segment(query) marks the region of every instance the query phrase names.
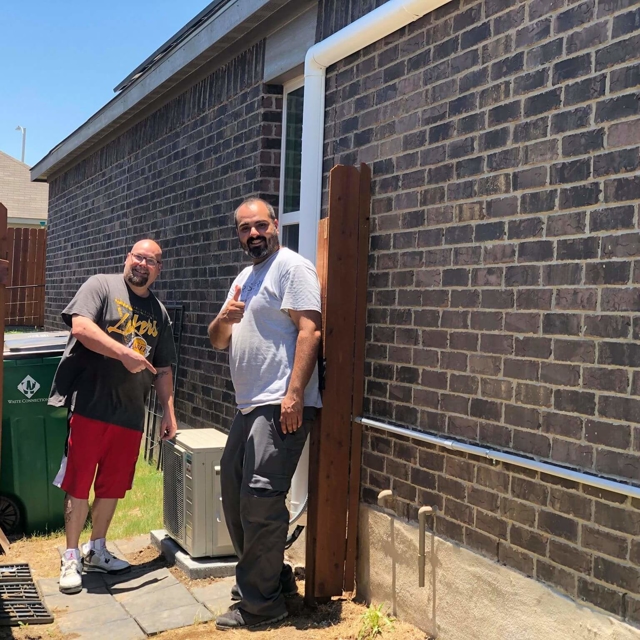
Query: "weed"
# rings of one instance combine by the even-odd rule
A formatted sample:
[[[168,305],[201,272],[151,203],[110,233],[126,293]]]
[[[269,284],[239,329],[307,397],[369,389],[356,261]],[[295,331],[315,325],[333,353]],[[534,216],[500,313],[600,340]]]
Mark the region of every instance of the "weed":
[[[393,630],[393,618],[383,611],[384,603],[376,606],[372,603],[361,617],[362,623],[358,636],[358,640],[372,640],[382,635],[385,629]]]

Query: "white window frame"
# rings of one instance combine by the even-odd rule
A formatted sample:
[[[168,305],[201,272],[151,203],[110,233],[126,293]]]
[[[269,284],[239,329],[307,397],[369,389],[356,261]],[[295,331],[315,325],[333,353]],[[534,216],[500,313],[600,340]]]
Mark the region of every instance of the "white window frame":
[[[279,238],[282,243],[284,227],[289,225],[296,224],[300,225],[300,220],[301,216],[299,210],[286,213],[282,213],[283,204],[284,204],[286,143],[287,104],[287,95],[292,92],[304,86],[304,75],[287,82],[283,86],[283,104],[282,133],[280,166],[279,207],[280,211],[279,216]]]

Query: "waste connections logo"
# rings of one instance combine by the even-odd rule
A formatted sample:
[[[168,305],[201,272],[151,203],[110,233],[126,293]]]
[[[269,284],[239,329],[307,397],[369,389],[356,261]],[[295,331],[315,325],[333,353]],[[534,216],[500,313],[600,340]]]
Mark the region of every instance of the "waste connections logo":
[[[21,382],[17,387],[19,391],[25,395],[29,400],[40,388],[40,384],[29,375],[27,375]]]

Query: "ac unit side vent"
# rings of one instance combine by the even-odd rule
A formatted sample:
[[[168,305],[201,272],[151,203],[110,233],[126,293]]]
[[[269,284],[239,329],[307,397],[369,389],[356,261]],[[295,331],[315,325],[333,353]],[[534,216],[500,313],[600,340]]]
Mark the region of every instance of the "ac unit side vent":
[[[181,452],[171,445],[165,448],[164,476],[163,480],[164,488],[163,497],[164,525],[170,536],[179,541],[184,540],[184,488],[183,457]]]

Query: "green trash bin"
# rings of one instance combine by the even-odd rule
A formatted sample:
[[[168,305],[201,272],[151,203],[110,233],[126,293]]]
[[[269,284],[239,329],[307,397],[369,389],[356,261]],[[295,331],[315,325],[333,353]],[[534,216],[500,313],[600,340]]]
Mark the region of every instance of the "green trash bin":
[[[2,439],[0,457],[0,525],[5,533],[41,533],[53,531],[64,526],[63,500],[64,492],[51,485],[60,467],[67,434],[67,409],[48,406],[47,401],[54,375],[66,343],[65,332],[44,333],[6,335],[5,340],[2,421]]]

